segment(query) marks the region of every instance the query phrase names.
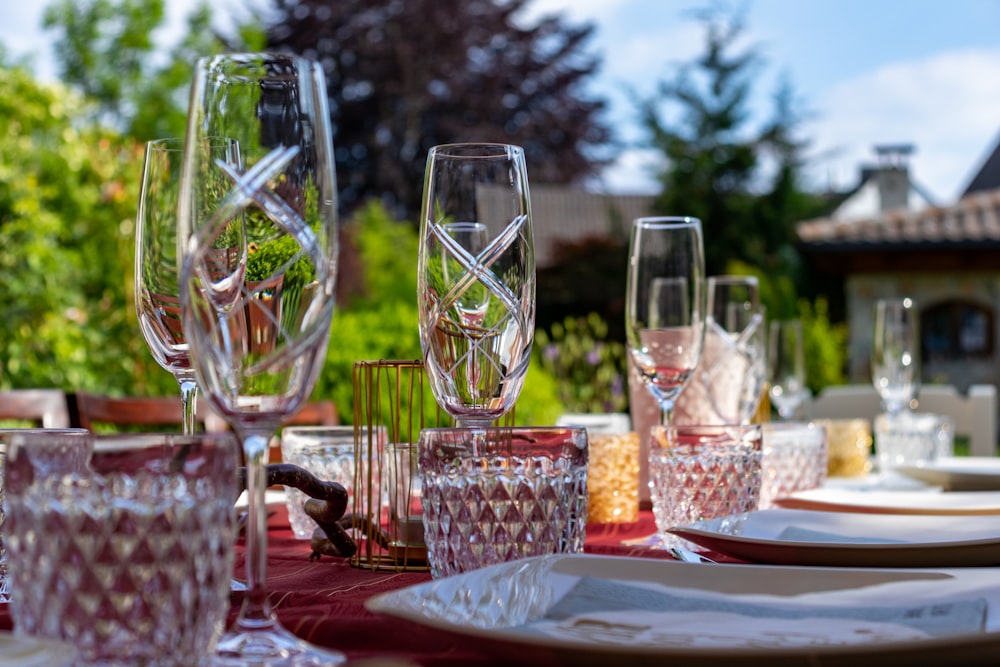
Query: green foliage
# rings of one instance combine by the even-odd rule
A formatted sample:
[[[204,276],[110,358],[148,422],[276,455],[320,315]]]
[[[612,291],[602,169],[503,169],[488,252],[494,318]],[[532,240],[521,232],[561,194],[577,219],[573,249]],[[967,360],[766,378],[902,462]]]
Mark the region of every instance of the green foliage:
[[[55,51],[61,78],[95,103],[89,118],[116,127],[141,140],[183,135],[186,122],[187,93],[197,57],[221,52],[227,48],[212,30],[212,15],[208,2],[202,1],[187,18],[187,27],[180,42],[170,48],[166,61],[155,57],[157,52],[154,33],[164,26],[166,0],[56,0],[46,8],[43,21],[46,28],[57,32]],[[246,26],[239,28],[240,35],[261,45],[260,29]]]
[[[62,389],[146,393],[177,392],[173,378],[153,362],[138,331],[132,297],[134,217],[141,173],[142,147],[111,132],[78,123],[73,111],[85,107],[85,102],[61,87],[38,85],[26,70],[0,66],[0,301],[5,304],[0,327],[0,387],[53,387]]]
[[[807,384],[814,395],[827,386],[842,384],[846,383],[847,328],[845,324],[832,324],[829,319],[829,310],[827,300],[819,297],[812,304],[806,300],[799,300],[799,316],[803,323],[805,364]]]
[[[248,255],[246,277],[248,281],[260,281],[276,274],[280,267],[290,260],[300,251],[300,247],[296,239],[291,236],[283,236],[276,239],[264,241],[258,245],[254,245]],[[309,258],[303,254],[284,272],[284,289],[300,288],[313,280],[315,273],[315,268]]]
[[[623,343],[608,340],[608,327],[598,314],[592,313],[585,317],[568,317],[561,323],[554,323],[548,331],[536,330],[536,353],[543,368],[557,379],[559,390],[559,396],[568,411],[576,413],[598,413],[623,412],[627,410],[626,351]]]

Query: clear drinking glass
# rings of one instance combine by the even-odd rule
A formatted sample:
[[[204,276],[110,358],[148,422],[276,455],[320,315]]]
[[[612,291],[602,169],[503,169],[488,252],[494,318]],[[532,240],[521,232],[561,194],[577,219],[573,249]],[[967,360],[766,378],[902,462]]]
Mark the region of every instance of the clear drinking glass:
[[[506,427],[477,430],[466,428],[430,428],[421,430],[418,445],[418,468],[421,479],[422,522],[432,577],[444,577],[511,560],[556,553],[582,553],[587,513],[588,438],[583,427]]]
[[[707,311],[704,346],[698,366],[688,385],[676,402],[674,415],[676,423],[700,424],[749,423],[756,412],[766,379],[766,333],[764,323],[764,310],[759,301],[757,278],[750,276],[708,276],[707,283]]]
[[[910,298],[897,299],[885,299],[877,301],[875,308],[874,334],[871,363],[873,385],[880,395],[886,412],[891,416],[895,416],[908,407],[918,390],[920,381],[919,360],[920,356],[919,315],[916,303]]]
[[[236,624],[221,640],[214,660],[220,665],[329,665],[342,663],[345,656],[305,643],[281,626],[269,602],[265,581],[267,542],[265,500],[268,441],[283,421],[297,412],[309,397],[325,358],[334,303],[337,249],[337,211],[333,151],[323,70],[317,63],[290,54],[225,54],[198,60],[192,85],[179,211],[183,251],[182,292],[183,322],[202,391],[241,439],[248,471],[247,590]],[[197,149],[218,135],[238,142],[242,165],[207,159],[207,152]]]
[[[800,320],[776,320],[771,322],[768,340],[768,355],[770,387],[769,396],[772,403],[777,409],[780,417],[785,420],[792,419],[800,404],[804,401],[808,391],[806,384],[803,343],[803,328]]]
[[[692,376],[702,354],[705,326],[704,256],[701,221],[688,217],[651,217],[634,220],[630,240],[626,306],[626,332],[630,354],[647,387],[660,405],[662,423],[671,424],[674,403]]]
[[[191,363],[182,324],[177,254],[178,244],[177,209],[183,151],[183,139],[166,138],[146,142],[135,236],[135,305],[141,332],[153,357],[161,367],[173,374],[179,385],[183,407],[183,433],[194,433],[198,387],[196,373]],[[212,158],[238,165],[238,149],[235,142],[220,139],[210,141],[207,146]]]
[[[661,540],[667,546],[698,549],[681,538],[668,534],[671,528],[688,525],[706,519],[724,518],[721,527],[727,531],[738,529],[747,513],[758,508],[762,477],[763,436],[760,424],[746,425],[691,425],[653,426],[650,439],[650,484],[654,516]]]
[[[465,426],[485,427],[508,412],[521,391],[530,360],[535,320],[535,268],[528,183],[522,148],[503,144],[453,144],[432,147],[427,158],[421,214],[418,265],[418,301],[420,336],[426,370],[433,393],[444,410]]]
[[[232,434],[168,434],[84,435],[37,431],[12,435],[7,473],[10,528],[11,569],[17,594],[12,613],[18,633],[63,640],[76,646],[81,657],[74,665],[184,667],[204,664],[221,632],[229,606],[229,577],[232,570],[236,525],[233,500],[237,492],[238,449]]]

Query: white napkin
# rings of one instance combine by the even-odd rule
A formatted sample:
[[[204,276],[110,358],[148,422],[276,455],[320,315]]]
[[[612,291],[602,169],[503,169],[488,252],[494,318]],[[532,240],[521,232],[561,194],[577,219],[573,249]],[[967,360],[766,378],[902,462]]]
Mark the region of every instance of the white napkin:
[[[526,631],[568,639],[605,644],[668,647],[796,647],[905,641],[984,631],[987,604],[983,598],[956,600],[919,606],[842,606],[794,603],[794,598],[776,602],[742,601],[737,597],[711,593],[693,594],[680,588],[638,586],[585,576],[539,620],[528,625]]]

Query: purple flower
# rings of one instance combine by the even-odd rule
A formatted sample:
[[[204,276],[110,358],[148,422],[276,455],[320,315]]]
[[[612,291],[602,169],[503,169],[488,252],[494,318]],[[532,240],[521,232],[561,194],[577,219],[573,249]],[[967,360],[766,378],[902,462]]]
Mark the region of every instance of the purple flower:
[[[600,355],[597,349],[593,349],[587,353],[586,358],[587,361],[590,365],[595,366],[600,362]]]
[[[548,360],[554,360],[558,359],[559,353],[558,346],[555,344],[550,344],[545,347],[543,354],[544,358]]]

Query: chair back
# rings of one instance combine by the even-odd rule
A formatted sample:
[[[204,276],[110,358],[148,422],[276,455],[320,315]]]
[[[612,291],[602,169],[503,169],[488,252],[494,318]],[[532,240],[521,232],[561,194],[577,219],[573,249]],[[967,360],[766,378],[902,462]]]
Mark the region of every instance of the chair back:
[[[46,428],[68,428],[71,424],[70,414],[67,396],[63,391],[55,389],[13,389],[0,392],[0,420],[13,420],[30,422],[35,426]]]
[[[183,406],[179,396],[161,397],[138,397],[134,396],[118,397],[86,392],[76,392],[73,397],[76,426],[93,431],[105,425],[113,430],[117,427],[154,427],[158,430],[175,430],[180,431],[183,418]],[[199,398],[196,413],[196,418],[200,428],[204,428],[209,412],[208,404]]]
[[[955,434],[969,439],[970,454],[976,456],[995,456],[997,452],[997,391],[995,385],[971,385],[967,395],[962,395],[953,385],[925,385],[920,388],[917,399],[917,410],[951,417],[955,427]],[[805,417],[813,419],[838,419],[861,418],[873,421],[883,408],[880,398],[872,385],[853,384],[827,387],[817,396],[806,402]]]

